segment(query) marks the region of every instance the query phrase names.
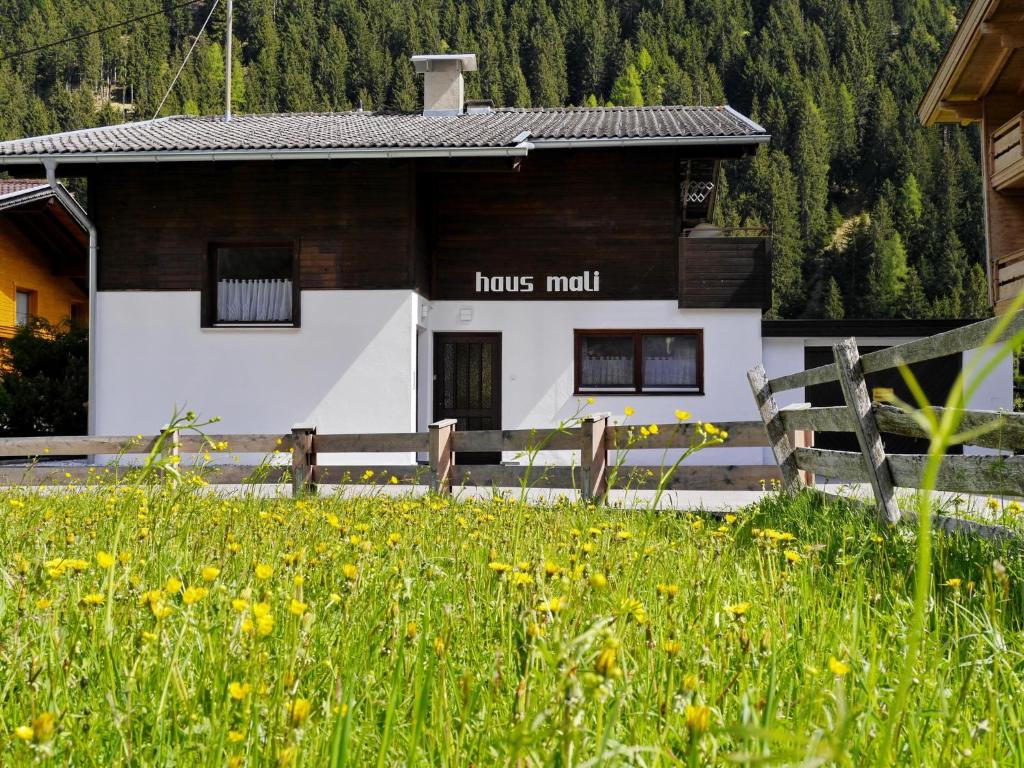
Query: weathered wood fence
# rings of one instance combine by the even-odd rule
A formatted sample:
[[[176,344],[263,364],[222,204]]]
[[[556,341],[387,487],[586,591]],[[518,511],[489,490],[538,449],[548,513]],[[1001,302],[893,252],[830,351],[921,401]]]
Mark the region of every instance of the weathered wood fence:
[[[199,435],[175,430],[163,436],[161,455],[180,457],[183,469],[194,464],[205,482],[215,484],[291,482],[295,494],[314,492],[321,485],[401,484],[427,486],[446,495],[459,487],[544,488],[579,490],[585,499],[604,495],[614,474],[614,488],[636,490],[656,488],[667,470],[659,466],[615,466],[616,451],[687,449],[697,429],[693,423],[662,424],[640,439],[640,425],[613,425],[608,414],[594,414],[568,427],[507,430],[457,431],[454,419],[432,423],[426,433],[319,434],[315,425],[296,425],[290,433],[272,434]],[[93,455],[135,456],[151,453],[160,435],[134,436],[0,438],[0,458]],[[665,490],[759,490],[764,482],[780,479],[775,465],[683,465],[666,477]],[[0,467],[0,484],[41,485],[116,479],[133,471],[132,462],[115,461],[87,466],[58,466],[42,461],[30,465]],[[730,435],[723,447],[768,447],[761,421],[715,423]],[[328,463],[329,456],[365,454],[421,454],[429,457],[426,464],[407,463],[362,465]],[[517,464],[463,465],[458,462],[459,453],[511,452],[525,456]],[[212,463],[203,460],[211,442],[225,447],[219,453],[264,455],[261,464],[230,464],[215,455]],[[544,459],[546,451],[575,452],[569,463],[551,464]]]
[[[914,454],[885,454],[882,433],[922,438],[929,437],[911,414],[891,405],[871,402],[865,379],[866,374],[980,348],[999,321],[997,317],[957,329],[859,356],[856,340],[850,337],[833,346],[834,363],[768,380],[761,364],[750,370],[747,375],[787,491],[796,491],[806,485],[801,470],[851,483],[870,483],[880,519],[892,524],[907,516],[896,504],[895,488],[919,488],[927,456]],[[943,459],[936,490],[974,494],[1024,496],[1024,456],[949,455]],[[974,410],[963,411],[961,432],[988,425],[994,428],[971,438],[967,444],[1011,452],[1024,449],[1024,414]],[[846,405],[835,407],[810,407],[806,404],[780,408],[775,397],[780,392],[838,380]],[[854,432],[860,452],[833,451],[793,444],[790,434],[799,430],[818,432]],[[1019,312],[996,341],[1005,341],[1024,327],[1024,312]],[[942,407],[932,409],[941,417]]]

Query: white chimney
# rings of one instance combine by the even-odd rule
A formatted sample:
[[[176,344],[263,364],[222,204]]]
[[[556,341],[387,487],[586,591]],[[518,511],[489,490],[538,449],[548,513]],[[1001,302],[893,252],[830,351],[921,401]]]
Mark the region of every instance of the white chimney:
[[[416,72],[424,74],[424,102],[423,115],[433,117],[454,116],[464,113],[464,89],[463,72],[477,70],[476,54],[425,54],[410,57]]]

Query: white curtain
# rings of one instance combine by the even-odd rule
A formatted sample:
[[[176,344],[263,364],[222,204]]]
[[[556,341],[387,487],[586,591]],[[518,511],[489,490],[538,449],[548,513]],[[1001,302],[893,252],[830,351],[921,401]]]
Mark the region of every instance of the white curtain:
[[[644,387],[676,387],[693,385],[697,378],[697,362],[695,358],[662,357],[646,357],[644,363]]]
[[[292,281],[287,279],[227,279],[218,281],[217,292],[217,322],[290,322],[292,318]]]
[[[585,357],[582,362],[582,381],[585,387],[633,387],[633,357]]]

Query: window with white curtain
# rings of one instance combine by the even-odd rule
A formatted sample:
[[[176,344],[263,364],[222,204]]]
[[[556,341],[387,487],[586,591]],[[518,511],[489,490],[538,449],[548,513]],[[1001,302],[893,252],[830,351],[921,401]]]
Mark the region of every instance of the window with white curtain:
[[[212,298],[210,316],[214,325],[292,325],[296,323],[296,304],[294,250],[291,244],[258,245],[241,245],[225,244],[211,247]]]
[[[581,394],[602,393],[687,393],[698,394],[703,392],[703,361],[702,332],[698,330],[576,330],[575,335],[575,350],[576,392]]]

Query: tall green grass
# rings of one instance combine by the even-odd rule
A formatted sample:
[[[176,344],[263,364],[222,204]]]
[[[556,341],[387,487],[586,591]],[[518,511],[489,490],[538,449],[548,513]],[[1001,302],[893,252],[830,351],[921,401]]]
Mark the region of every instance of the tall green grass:
[[[886,536],[859,510],[809,495],[789,499],[773,495],[732,519],[611,509],[566,502],[531,506],[512,499],[463,502],[437,497],[291,499],[218,498],[183,483],[148,488],[114,487],[45,496],[10,490],[0,497],[0,765],[688,765],[863,764],[880,759],[880,739],[911,629],[917,551],[909,533]],[[972,539],[937,537],[930,561],[928,605],[898,742],[888,761],[907,765],[1024,764],[1021,557],[1016,549]]]

